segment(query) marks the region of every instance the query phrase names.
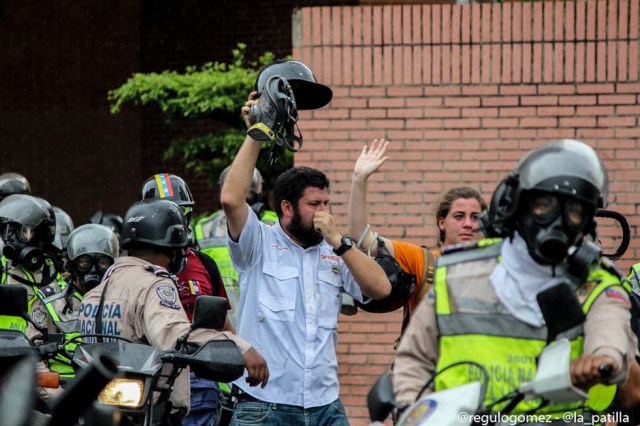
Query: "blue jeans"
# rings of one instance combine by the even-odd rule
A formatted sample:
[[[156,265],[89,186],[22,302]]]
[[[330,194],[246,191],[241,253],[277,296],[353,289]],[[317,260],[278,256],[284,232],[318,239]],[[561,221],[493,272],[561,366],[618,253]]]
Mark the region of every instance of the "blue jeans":
[[[190,373],[191,391],[191,409],[189,415],[182,419],[182,426],[213,426],[217,424],[220,418],[219,389],[218,383],[196,377],[193,373]]]
[[[328,405],[304,409],[303,407],[281,404],[243,401],[236,404],[231,424],[231,426],[253,425],[272,426],[293,425],[316,426],[349,426],[344,407],[340,399],[337,399]]]

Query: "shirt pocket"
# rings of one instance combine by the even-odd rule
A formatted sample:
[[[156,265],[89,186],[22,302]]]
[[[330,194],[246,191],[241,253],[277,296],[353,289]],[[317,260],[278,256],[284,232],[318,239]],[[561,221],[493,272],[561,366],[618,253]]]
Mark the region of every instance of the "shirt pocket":
[[[318,312],[318,326],[325,328],[336,329],[337,325],[338,313],[340,309],[341,298],[340,297],[340,281],[336,273],[329,271],[318,271],[318,279],[317,297],[319,301]]]
[[[263,264],[264,282],[260,285],[258,305],[258,314],[259,318],[290,322],[294,322],[295,312],[295,307],[299,273],[296,267],[285,266],[274,264],[267,263]]]

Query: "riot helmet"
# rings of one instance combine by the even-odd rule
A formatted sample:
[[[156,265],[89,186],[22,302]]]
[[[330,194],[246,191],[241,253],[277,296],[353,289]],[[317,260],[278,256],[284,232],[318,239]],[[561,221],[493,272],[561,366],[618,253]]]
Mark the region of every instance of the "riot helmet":
[[[172,201],[161,199],[148,199],[139,202],[130,207],[125,216],[122,234],[122,246],[126,249],[137,246],[152,246],[160,249],[171,259],[170,272],[177,273],[184,268],[186,261],[186,248],[190,242],[190,233],[180,207]]]
[[[13,194],[31,194],[31,190],[30,185],[28,181],[23,175],[13,172],[8,172],[0,175],[0,201],[6,197]]]
[[[254,89],[258,92],[258,97],[262,94],[269,80],[273,76],[279,76],[287,80],[293,92],[298,110],[307,110],[320,108],[328,104],[332,98],[332,90],[327,86],[318,83],[311,70],[304,64],[298,61],[288,60],[280,60],[272,63],[262,68],[257,76]]]
[[[252,205],[258,202],[262,202],[263,194],[263,178],[261,174],[257,168],[254,168],[251,183],[249,187],[248,191],[246,195],[246,200],[249,205]],[[227,176],[231,166],[227,166],[220,175],[218,183],[221,189]]]
[[[95,213],[91,218],[90,223],[103,225],[110,229],[119,237],[122,232],[123,220],[121,216],[116,214],[110,213],[105,213],[100,210]]]
[[[142,185],[140,200],[153,199],[164,199],[172,201],[181,207],[187,223],[189,223],[195,202],[191,192],[185,181],[177,175],[165,173],[156,174],[146,180]]]
[[[70,263],[70,271],[80,282],[86,291],[96,287],[101,281],[106,271],[114,262],[119,253],[119,245],[117,236],[111,229],[105,226],[97,224],[85,224],[75,229],[69,236],[67,243],[67,252]]]
[[[566,139],[552,142],[529,152],[517,165],[514,171],[498,185],[491,202],[489,214],[489,223],[497,223],[496,230],[505,236],[517,231],[525,240],[531,256],[540,264],[557,264],[567,257],[570,247],[580,244],[584,235],[593,231],[596,209],[606,207],[608,194],[608,181],[606,169],[594,150],[586,144],[575,140]]]
[[[3,250],[4,256],[32,271],[36,271],[42,267],[44,260],[44,248],[53,242],[55,235],[55,217],[52,207],[46,200],[26,194],[14,194],[5,198],[0,204],[0,235],[5,243]]]
[[[59,207],[55,206],[53,208],[56,223],[55,234],[53,244],[57,249],[62,251],[65,250],[70,233],[74,230],[75,227],[72,219],[69,214]]]

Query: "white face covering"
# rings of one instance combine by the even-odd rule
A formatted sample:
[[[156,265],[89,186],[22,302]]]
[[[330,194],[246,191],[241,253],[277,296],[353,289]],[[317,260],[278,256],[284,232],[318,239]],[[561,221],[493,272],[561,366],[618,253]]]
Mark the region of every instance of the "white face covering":
[[[513,316],[524,322],[533,326],[541,326],[545,324],[544,319],[536,298],[538,293],[566,280],[566,269],[564,265],[549,266],[536,263],[530,256],[524,239],[516,232],[512,240],[505,239],[501,249],[502,261],[494,270],[490,277],[490,281],[499,299]]]

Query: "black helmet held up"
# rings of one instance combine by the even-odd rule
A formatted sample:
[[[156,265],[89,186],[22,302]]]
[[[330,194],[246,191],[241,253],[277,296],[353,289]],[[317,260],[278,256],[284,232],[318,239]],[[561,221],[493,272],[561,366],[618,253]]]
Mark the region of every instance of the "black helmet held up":
[[[194,199],[187,185],[183,179],[177,175],[164,173],[154,175],[146,180],[143,184],[141,190],[141,200],[150,199],[164,199],[172,201],[181,206],[194,207]]]
[[[158,247],[175,248],[186,248],[190,242],[189,230],[185,223],[181,208],[173,202],[165,199],[148,199],[137,203],[130,207],[124,218],[122,233],[122,245],[125,249],[132,244],[141,243]]]
[[[31,194],[31,190],[30,185],[28,181],[23,175],[13,172],[8,172],[0,175],[0,201],[4,198],[10,195],[15,194]]]
[[[298,61],[288,60],[280,60],[272,63],[262,68],[257,77],[254,88],[258,93],[258,95],[262,94],[266,84],[270,77],[277,75],[287,80],[292,88],[298,110],[305,110],[321,108],[329,103],[332,98],[332,90],[327,86],[318,83],[311,70],[304,64]]]

